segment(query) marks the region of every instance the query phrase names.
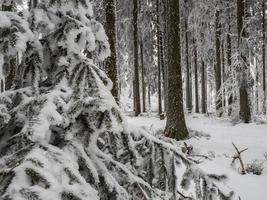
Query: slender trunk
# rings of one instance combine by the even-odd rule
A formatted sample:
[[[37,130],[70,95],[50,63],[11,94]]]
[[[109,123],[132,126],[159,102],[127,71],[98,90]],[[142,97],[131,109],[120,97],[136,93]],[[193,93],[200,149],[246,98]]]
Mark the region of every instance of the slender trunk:
[[[197,51],[196,42],[194,42],[195,47],[194,48],[194,61],[195,71],[194,69],[195,73],[195,112],[198,113],[199,113],[199,100],[198,85],[198,60]]]
[[[188,29],[187,20],[185,20],[185,30],[186,34],[185,32],[186,46],[186,107],[188,112],[191,113],[192,111],[192,101],[190,91],[190,69],[189,52],[189,42]]]
[[[0,80],[1,86],[1,93],[3,93],[4,92],[5,84],[3,80]]]
[[[223,113],[222,112],[222,93],[220,92],[221,90],[221,54],[220,50],[221,46],[221,28],[219,20],[220,12],[218,11],[216,11],[215,27],[216,29],[216,42],[215,40],[216,46],[216,63],[214,71],[215,71],[216,92],[217,93],[216,100],[216,111],[218,116],[221,117]]]
[[[240,73],[241,77],[239,89],[240,105],[240,110],[239,115],[241,120],[245,123],[249,123],[251,119],[251,112],[249,102],[249,89],[248,82],[247,78],[249,74],[249,70],[248,69],[249,63],[247,58],[246,51],[243,49],[248,47],[247,46],[246,44],[243,44],[245,38],[248,38],[248,34],[245,27],[244,26],[244,21],[243,21],[246,14],[245,9],[245,0],[237,0],[237,14],[238,42],[238,46],[239,52],[241,56],[242,61],[244,64],[242,71]]]
[[[142,76],[142,100],[143,108],[143,112],[146,112],[146,92],[145,77],[145,71],[144,64],[143,49],[143,40],[141,40],[140,45],[141,62]]]
[[[160,26],[160,21],[159,4],[159,0],[157,0],[157,18],[157,44],[158,64],[158,114],[161,115],[162,113],[162,93],[161,89],[162,85],[161,78],[161,56],[160,39],[161,35]]]
[[[202,112],[203,114],[207,112],[207,106],[206,91],[206,86],[205,71],[205,63],[203,59],[202,58],[202,63],[201,78],[202,76],[201,80],[202,78],[201,85],[202,97],[201,101],[202,107]]]
[[[227,60],[228,74],[232,75],[232,59],[232,50],[231,37],[230,35],[231,31],[231,27],[230,22],[231,24],[230,12],[228,8],[228,26],[227,41]],[[234,87],[233,86],[229,86],[228,91],[227,91],[229,96],[228,97],[228,116],[231,116],[232,112],[233,96],[233,91]],[[226,78],[231,79],[233,78],[229,76]],[[230,6],[229,4],[228,6]]]
[[[256,72],[256,84],[255,91],[256,89],[255,94],[255,105],[256,109],[255,110],[256,114],[259,114],[259,78],[258,63],[256,58],[255,60],[256,70],[255,74]]]
[[[138,52],[138,0],[133,0],[134,7],[133,10],[133,17],[134,35],[134,81],[135,79],[134,83],[135,109],[135,116],[138,116],[141,112],[140,94],[139,77],[139,71]]]
[[[223,39],[221,46],[221,52],[222,68],[222,87],[221,85],[222,89],[221,88],[222,96],[222,105],[223,109],[224,109],[226,105],[225,90],[224,84],[225,82],[225,66],[224,51],[224,41]]]
[[[151,94],[150,87],[151,87],[149,83],[148,85],[148,102],[149,112],[151,109]]]
[[[263,93],[264,97],[263,102],[263,114],[266,115],[266,94],[267,96],[266,91],[266,60],[265,56],[266,52],[266,45],[265,38],[266,40],[265,25],[265,0],[263,0],[262,3],[262,32],[263,36],[262,51],[263,70]]]
[[[166,112],[166,94],[165,96],[166,90],[166,83],[165,85],[166,78],[165,67],[164,58],[164,54],[163,39],[162,33],[160,30],[160,55],[161,63],[160,61],[161,65],[162,74],[163,82],[163,91],[164,105],[164,109]]]
[[[105,28],[109,41],[111,53],[110,57],[106,59],[106,63],[105,70],[108,76],[111,80],[113,83],[113,87],[111,91],[111,92],[117,103],[119,102],[119,94],[118,77],[117,62],[116,43],[116,1],[114,0],[106,0],[104,1],[105,5],[105,9],[106,19]]]
[[[169,0],[169,5],[168,3],[169,8],[168,31],[168,92],[168,96],[172,98],[168,98],[167,121],[165,130],[165,134],[167,137],[174,138],[178,140],[184,139],[188,137],[188,132],[185,121],[183,106],[183,91],[181,63],[181,58],[180,35],[180,29],[179,0]]]
[[[163,4],[164,12],[163,16],[164,18],[164,27],[163,41],[164,47],[163,49],[164,53],[162,54],[166,55],[164,57],[164,76],[165,74],[164,83],[164,108],[166,114],[167,112],[168,104],[167,106],[168,100],[168,91],[167,93],[168,87],[168,75],[167,70],[168,72],[168,66],[167,53],[167,36],[168,22],[167,24],[168,16],[168,0],[164,0]]]
[[[6,65],[8,66],[9,70],[8,69],[9,73],[8,74],[3,81],[4,82],[6,82],[1,86],[3,87],[3,91],[10,90],[14,86],[16,77],[17,59],[16,55],[14,56],[5,56],[4,59]],[[15,5],[13,0],[11,4],[2,4],[2,11],[14,12]]]

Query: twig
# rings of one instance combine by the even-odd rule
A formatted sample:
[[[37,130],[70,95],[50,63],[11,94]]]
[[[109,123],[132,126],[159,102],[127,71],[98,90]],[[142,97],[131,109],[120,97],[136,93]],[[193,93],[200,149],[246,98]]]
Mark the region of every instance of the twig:
[[[237,154],[233,156],[233,159],[232,164],[234,163],[236,159],[238,159],[240,163],[241,167],[241,174],[246,174],[246,173],[243,161],[242,162],[241,154],[249,149],[247,148],[240,151],[234,143],[232,143],[234,147],[237,152]]]
[[[196,154],[191,154],[188,156],[193,157],[202,157],[208,160],[213,160],[209,157],[204,155]]]
[[[177,193],[185,199],[189,199],[190,198],[186,196],[182,194],[182,193],[177,190]]]

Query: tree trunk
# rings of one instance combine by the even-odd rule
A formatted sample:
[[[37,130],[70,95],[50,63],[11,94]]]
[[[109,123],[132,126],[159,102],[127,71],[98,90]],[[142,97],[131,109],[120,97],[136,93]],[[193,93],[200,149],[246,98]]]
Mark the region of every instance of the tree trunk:
[[[196,42],[194,42],[194,58],[195,74],[195,112],[198,113],[199,113],[199,100],[198,85],[198,62],[197,49]]]
[[[160,61],[161,65],[162,74],[163,84],[163,91],[164,107],[165,112],[166,110],[166,97],[167,99],[165,92],[166,94],[166,83],[165,85],[166,77],[165,68],[164,57],[164,53],[163,38],[162,31],[160,31],[160,55],[161,63]]]
[[[226,105],[225,90],[225,85],[224,87],[225,81],[225,61],[224,52],[225,54],[224,49],[224,40],[222,40],[221,45],[221,53],[222,69],[222,84],[221,88],[222,96],[222,103],[223,111]]]
[[[249,123],[251,119],[251,112],[249,103],[249,92],[248,94],[249,89],[247,77],[249,72],[248,69],[249,63],[247,57],[246,52],[243,48],[247,48],[245,44],[243,39],[248,38],[248,35],[244,26],[244,22],[243,20],[245,16],[246,12],[245,11],[245,0],[237,0],[237,18],[238,38],[238,48],[242,59],[241,63],[242,61],[244,63],[244,67],[240,73],[241,73],[241,78],[239,86],[240,108],[239,116],[241,120],[245,123]]]
[[[168,43],[167,38],[168,20],[168,0],[164,0],[162,4],[163,4],[164,14],[163,13],[164,21],[164,25],[163,29],[164,33],[162,36],[163,36],[163,47],[164,45],[163,52],[164,50],[163,54],[165,55],[164,58],[164,92],[164,110],[166,115],[167,111],[168,105],[167,106],[168,100],[168,94],[167,90],[168,84],[168,65],[167,51],[168,51],[167,46]]]
[[[263,93],[264,97],[263,102],[263,114],[266,115],[266,62],[265,58],[266,50],[266,44],[265,37],[266,39],[265,28],[265,1],[267,0],[263,0],[262,3],[262,32],[263,36],[262,51],[263,70]]]
[[[160,39],[161,35],[160,26],[160,21],[159,4],[159,0],[157,0],[157,18],[157,44],[158,66],[158,114],[161,115],[162,113],[162,93],[161,89],[162,85],[161,78],[161,61],[162,63],[161,56]]]
[[[221,117],[223,113],[222,112],[222,96],[220,91],[221,89],[221,68],[221,54],[220,50],[221,46],[221,28],[220,24],[219,19],[220,14],[219,11],[216,11],[215,27],[216,31],[216,36],[215,40],[216,46],[216,63],[214,71],[215,71],[216,92],[217,93],[216,100],[216,111],[218,116]]]
[[[5,56],[4,58],[5,62],[8,66],[9,70],[8,70],[9,72],[7,76],[4,78],[5,82],[2,87],[3,87],[3,91],[4,91],[12,89],[12,86],[14,86],[16,77],[17,59],[17,57],[15,56],[8,56],[10,57]],[[13,12],[14,12],[15,7],[14,2],[13,0],[11,4],[2,4],[2,11]]]
[[[105,5],[105,9],[106,19],[105,28],[109,41],[111,53],[110,57],[106,59],[106,64],[105,69],[106,73],[113,83],[113,87],[111,91],[111,92],[117,103],[119,102],[119,94],[118,75],[117,62],[116,43],[116,1],[114,0],[106,0],[104,1]]]
[[[133,17],[134,35],[134,81],[135,79],[134,84],[135,108],[135,116],[138,116],[141,112],[140,93],[139,75],[139,71],[138,52],[138,0],[133,0],[134,7],[133,10]]]
[[[255,91],[256,89],[255,94],[255,108],[256,106],[255,111],[255,112],[258,116],[259,112],[259,76],[258,65],[257,58],[255,59],[256,73],[255,71],[256,75],[255,74],[256,78],[256,84]]]
[[[167,122],[165,130],[165,134],[167,137],[174,138],[178,140],[184,139],[188,137],[188,132],[185,121],[183,106],[183,92],[182,81],[181,58],[180,35],[180,27],[179,4],[179,0],[169,0],[169,16],[168,23],[169,21],[168,30],[168,92],[168,99],[168,103]]]
[[[205,73],[206,75],[205,70],[206,72],[205,67],[205,63],[203,59],[202,60],[202,68],[201,73],[202,71],[201,75],[202,79],[201,83],[202,82],[201,86],[202,96],[201,102],[202,106],[202,112],[203,114],[207,113],[207,106],[206,91],[206,82]]]
[[[143,49],[143,41],[141,38],[140,44],[140,48],[141,60],[142,80],[142,97],[143,111],[145,114],[146,110],[146,91],[145,76],[144,60]]]
[[[185,20],[185,30],[186,34],[185,32],[186,46],[186,107],[188,112],[191,113],[192,111],[192,100],[190,92],[190,90],[192,90],[190,82],[190,69],[189,52],[189,44],[188,27],[187,20]]]
[[[228,8],[228,31],[226,41],[227,39],[227,60],[228,74],[232,75],[231,74],[232,70],[232,52],[231,35],[230,37],[231,31],[231,24],[230,11],[229,9],[231,8]],[[228,97],[228,116],[231,116],[232,112],[233,96],[233,89],[234,89],[231,85],[228,89],[230,90],[228,91],[227,91],[229,96]],[[227,78],[232,78],[228,76]],[[229,3],[228,6],[229,7],[230,7]]]
[[[149,83],[148,85],[148,107],[150,112],[151,110],[151,91],[149,90],[151,90],[150,86],[151,87]]]

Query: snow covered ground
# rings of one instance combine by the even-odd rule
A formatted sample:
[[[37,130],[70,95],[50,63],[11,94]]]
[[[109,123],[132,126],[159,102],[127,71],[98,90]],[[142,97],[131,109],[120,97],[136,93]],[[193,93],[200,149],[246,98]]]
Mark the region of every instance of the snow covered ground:
[[[192,138],[186,142],[194,146],[195,151],[205,155],[215,155],[215,157],[210,160],[206,160],[199,165],[205,172],[220,174],[227,174],[229,179],[227,185],[243,200],[267,200],[267,124],[258,125],[254,123],[250,124],[241,124],[233,125],[228,119],[219,119],[215,117],[205,117],[202,115],[192,115],[187,117],[187,124],[190,129],[209,134],[211,137]],[[242,149],[247,148],[249,149],[241,155],[245,164],[246,165],[256,159],[263,162],[264,169],[263,174],[259,176],[250,174],[242,175],[238,173],[239,163],[236,164],[236,168],[231,165],[232,157],[235,153],[235,150],[231,143],[234,142],[238,148]],[[137,126],[144,126],[153,130],[164,129],[166,121],[161,121],[156,117],[143,117],[133,118],[127,117],[129,122]]]

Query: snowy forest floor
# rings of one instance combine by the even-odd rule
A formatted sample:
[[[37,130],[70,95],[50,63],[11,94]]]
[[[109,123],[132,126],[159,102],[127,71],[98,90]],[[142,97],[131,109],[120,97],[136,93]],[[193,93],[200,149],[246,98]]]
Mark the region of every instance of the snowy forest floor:
[[[203,170],[209,173],[226,174],[228,177],[227,185],[243,200],[267,200],[267,194],[266,190],[267,186],[267,124],[257,124],[253,123],[249,124],[241,124],[233,125],[230,120],[224,118],[220,119],[213,117],[206,117],[202,115],[198,115],[194,114],[186,117],[188,127],[192,130],[204,133],[204,137],[193,137],[185,142],[188,144],[193,145],[195,153],[206,155],[212,158],[211,160],[206,160],[199,165]],[[240,165],[237,161],[235,167],[231,166],[232,156],[236,153],[232,143],[233,141],[240,150],[247,148],[249,149],[241,155],[245,165],[250,163],[255,160],[262,162],[264,167],[263,174],[259,176],[251,174],[242,175],[237,172]],[[131,117],[127,117],[128,122],[136,126],[143,127],[151,130],[155,133],[164,129],[166,121],[162,121],[154,115],[150,116],[133,118]]]

